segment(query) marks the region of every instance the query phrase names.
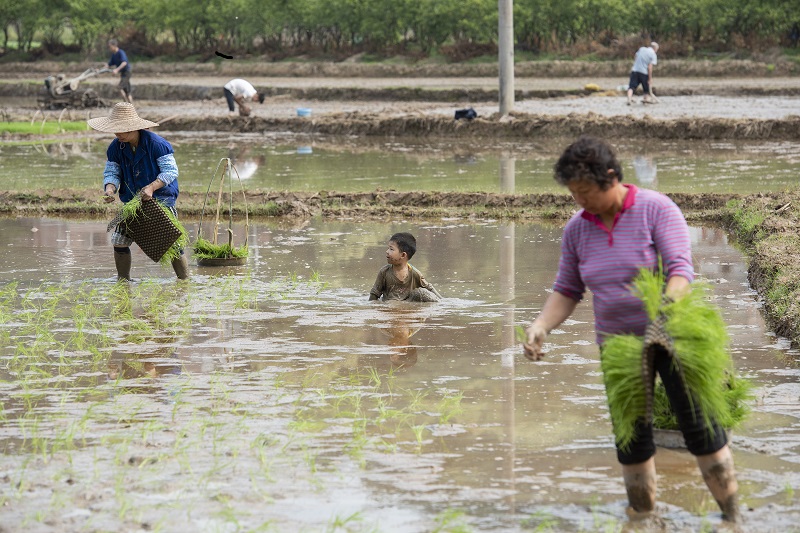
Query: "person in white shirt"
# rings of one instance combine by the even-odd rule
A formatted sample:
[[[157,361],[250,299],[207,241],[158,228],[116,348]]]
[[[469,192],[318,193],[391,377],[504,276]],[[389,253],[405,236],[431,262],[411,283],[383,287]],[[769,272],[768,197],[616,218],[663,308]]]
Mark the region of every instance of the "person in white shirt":
[[[224,85],[224,92],[230,112],[235,112],[234,101],[239,107],[239,116],[249,116],[251,111],[250,107],[245,103],[248,101],[263,103],[265,96],[262,92],[261,95],[250,83],[243,79],[236,78],[230,81]]]
[[[653,66],[657,64],[657,52],[660,46],[655,42],[651,42],[649,47],[642,47],[636,52],[634,62],[630,76],[629,87],[627,91],[627,104],[631,106],[633,93],[641,84],[644,94],[643,103],[651,103],[652,99],[650,98],[652,89]]]

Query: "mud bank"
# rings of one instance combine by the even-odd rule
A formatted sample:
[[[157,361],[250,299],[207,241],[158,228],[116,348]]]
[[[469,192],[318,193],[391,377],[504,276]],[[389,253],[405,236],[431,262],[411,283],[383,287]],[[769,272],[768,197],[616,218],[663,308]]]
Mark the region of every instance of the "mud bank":
[[[467,64],[441,64],[433,63],[397,64],[345,62],[270,62],[257,59],[230,60],[201,63],[149,61],[135,61],[135,75],[154,75],[158,76],[191,75],[310,77],[386,77],[390,78],[421,77],[496,77],[498,73],[497,63]],[[700,60],[670,59],[665,49],[659,56],[658,76],[713,77],[762,77],[800,75],[800,63],[782,59],[771,62],[747,60]],[[519,62],[515,64],[515,75],[522,77],[628,76],[631,68],[631,60],[599,61],[573,61],[555,60]],[[30,63],[12,63],[0,64],[0,71],[4,78],[25,78],[37,73],[45,76],[61,72],[81,71],[98,66],[98,62],[73,62],[37,61]]]
[[[800,237],[797,233],[797,228],[800,224],[800,190],[792,193],[776,195],[756,194],[730,201],[722,212],[722,221],[737,237],[748,255],[748,278],[751,285],[765,300],[764,310],[768,322],[775,332],[790,339],[795,347],[800,345],[800,271],[797,267],[800,262]]]
[[[477,88],[443,88],[437,89],[399,86],[390,88],[352,87],[265,87],[260,90],[269,97],[286,97],[298,100],[333,101],[384,101],[407,102],[496,102],[500,96],[497,90]],[[699,95],[737,97],[800,96],[800,87],[763,86],[757,87],[731,84],[726,86],[693,87],[687,88],[655,85],[655,91],[661,97],[690,96]],[[203,85],[160,83],[136,83],[135,90],[137,99],[162,101],[167,100],[181,101],[204,100],[224,98],[222,85],[209,86]],[[521,89],[515,91],[515,101],[594,95],[595,91],[580,88],[564,89]],[[43,83],[26,81],[21,83],[0,83],[0,97],[21,97],[36,98],[43,90]],[[115,85],[89,82],[89,86],[102,98],[113,100],[119,95]],[[605,95],[622,96],[623,92],[608,90]]]
[[[800,191],[784,193],[747,195],[719,194],[669,194],[682,209],[691,224],[721,224],[739,238],[750,260],[749,277],[751,284],[765,300],[764,308],[768,321],[777,333],[790,339],[794,346],[800,346],[800,272],[795,266],[800,263],[800,236],[795,232],[800,223]],[[248,205],[252,216],[277,216],[291,218],[309,218],[313,216],[378,220],[424,218],[459,217],[466,219],[498,219],[565,222],[576,208],[568,195],[540,194],[521,195],[481,193],[398,192],[378,190],[365,193],[340,193],[323,191],[315,193],[255,191],[248,193]],[[99,202],[94,191],[58,190],[41,195],[26,193],[0,192],[0,213],[13,216],[39,215],[44,214],[57,216],[76,215],[110,219],[115,208]],[[204,195],[200,193],[181,193],[180,210],[183,217],[195,217],[201,213]],[[243,205],[234,203],[234,212],[243,214]]]
[[[280,132],[307,133],[331,135],[484,138],[533,138],[543,136],[574,137],[583,134],[591,134],[608,138],[665,139],[696,139],[703,140],[730,139],[791,140],[800,138],[800,117],[768,120],[689,117],[669,120],[659,120],[646,116],[603,116],[592,113],[561,116],[513,113],[510,120],[499,120],[494,116],[467,121],[455,121],[450,117],[423,115],[391,116],[375,113],[352,112],[328,114],[311,120],[300,120],[296,118],[228,117],[177,117],[162,125],[161,131],[198,131],[209,130],[240,133]]]
[[[570,196],[565,194],[526,194],[522,195],[490,193],[446,192],[406,192],[377,190],[372,192],[348,193],[329,191],[311,192],[247,191],[247,201],[251,216],[311,217],[315,216],[338,217],[342,216],[378,219],[400,215],[415,217],[463,216],[473,218],[501,218],[515,220],[566,220],[576,209]],[[106,204],[100,201],[96,191],[63,189],[49,191],[43,194],[7,191],[0,192],[0,213],[11,215],[37,214],[106,216],[110,219],[121,204]],[[742,199],[740,195],[703,193],[699,194],[673,194],[669,195],[684,211],[689,220],[719,222],[728,202]],[[182,215],[199,215],[203,209],[204,193],[181,192],[179,209]],[[235,214],[244,214],[244,208],[240,195],[234,193],[233,206]],[[223,205],[230,205],[230,197],[224,192]]]

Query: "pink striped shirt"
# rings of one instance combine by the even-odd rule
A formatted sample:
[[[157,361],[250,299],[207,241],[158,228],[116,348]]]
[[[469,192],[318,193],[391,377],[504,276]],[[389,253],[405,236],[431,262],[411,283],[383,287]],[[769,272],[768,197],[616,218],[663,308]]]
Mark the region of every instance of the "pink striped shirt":
[[[624,333],[643,334],[648,321],[642,302],[631,292],[630,283],[641,267],[657,269],[660,255],[667,278],[678,275],[692,281],[694,276],[689,228],[678,206],[665,195],[626,184],[629,190],[621,210],[617,215],[611,230],[605,227],[599,217],[581,210],[567,223],[563,234],[559,267],[554,290],[568,297],[580,301],[587,287],[593,292],[596,335],[598,344],[606,334]]]

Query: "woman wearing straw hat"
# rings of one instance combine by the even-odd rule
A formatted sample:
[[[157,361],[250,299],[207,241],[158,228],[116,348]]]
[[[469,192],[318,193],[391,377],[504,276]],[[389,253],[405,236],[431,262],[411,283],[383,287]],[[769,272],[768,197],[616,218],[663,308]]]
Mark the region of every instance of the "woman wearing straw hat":
[[[117,103],[108,116],[88,120],[88,125],[98,131],[115,134],[116,138],[108,147],[103,183],[104,189],[104,200],[109,203],[114,201],[114,196],[118,194],[122,202],[127,203],[139,192],[143,201],[157,199],[176,214],[175,203],[179,193],[178,182],[178,170],[172,146],[163,138],[147,130],[158,124],[139,117],[133,105],[129,103]],[[112,242],[117,273],[120,280],[130,280],[131,260],[130,246],[133,242],[118,226],[112,235]],[[188,263],[184,253],[171,263],[178,279],[188,279]]]

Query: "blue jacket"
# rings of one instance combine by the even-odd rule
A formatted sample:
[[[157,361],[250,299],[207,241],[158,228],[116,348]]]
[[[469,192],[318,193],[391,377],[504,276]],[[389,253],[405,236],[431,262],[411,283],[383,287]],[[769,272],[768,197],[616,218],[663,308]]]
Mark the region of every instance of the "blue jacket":
[[[128,63],[122,70],[121,72],[129,72],[131,69],[131,65],[128,59],[126,53],[122,49],[118,49],[117,52],[113,53],[108,63],[109,66],[118,67],[124,62]]]
[[[179,193],[178,182],[178,169],[174,157],[174,152],[170,143],[158,135],[147,130],[139,130],[140,138],[134,155],[130,144],[122,143],[116,138],[109,146],[107,152],[107,161],[104,173],[104,188],[107,183],[113,183],[118,189],[121,201],[129,202],[139,190],[158,178],[166,185],[155,191],[153,197],[161,201],[168,206],[174,206]]]

